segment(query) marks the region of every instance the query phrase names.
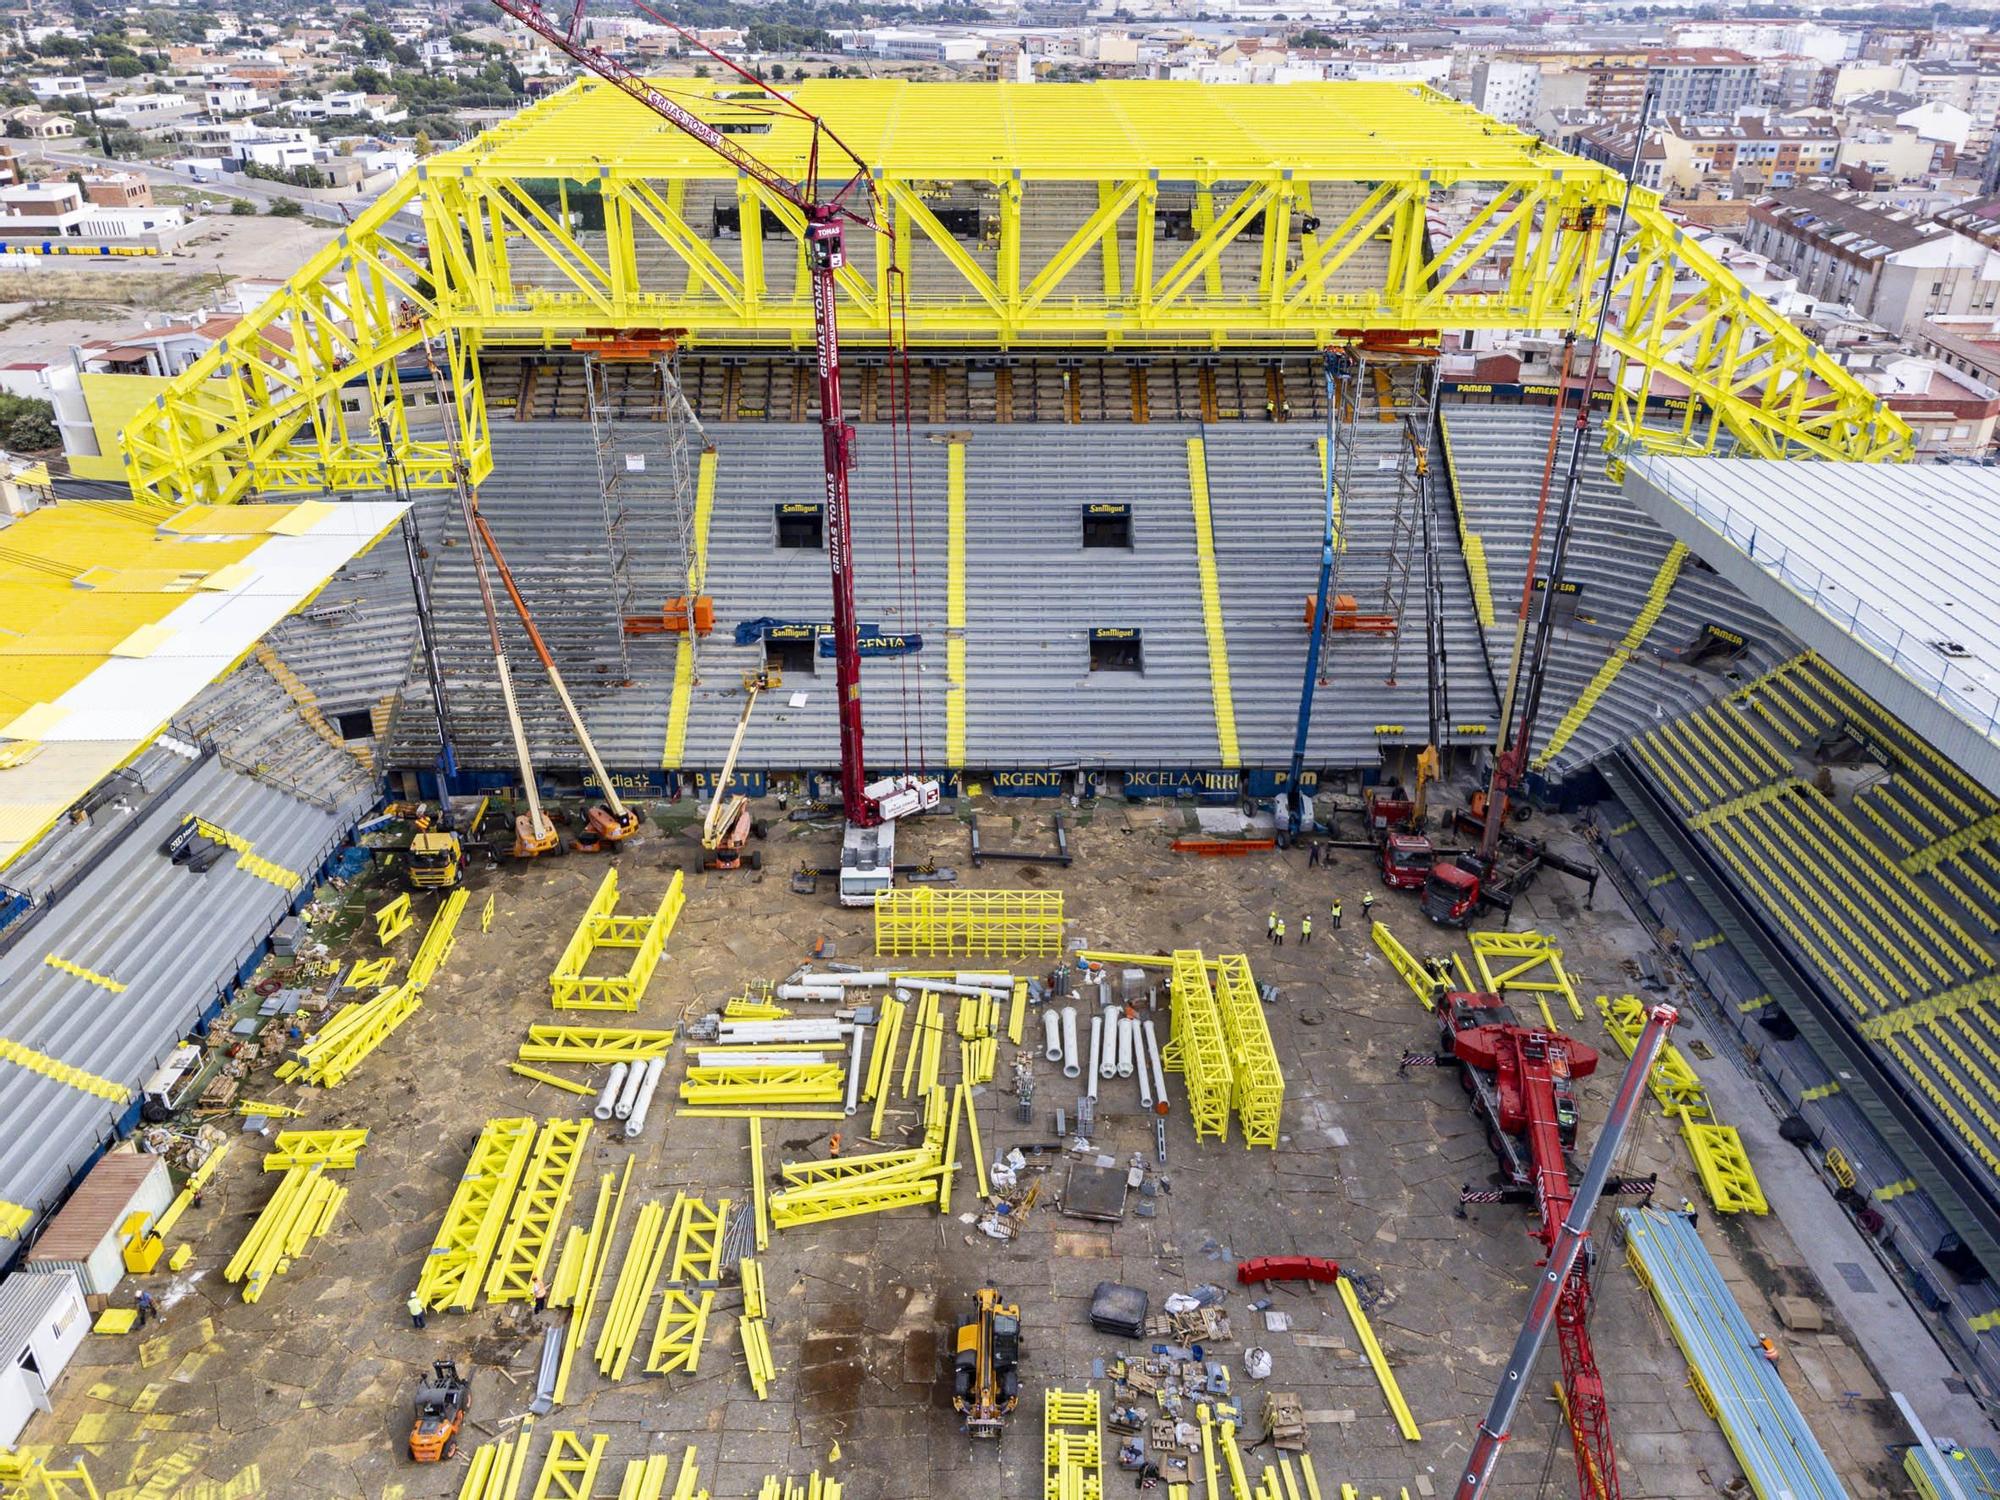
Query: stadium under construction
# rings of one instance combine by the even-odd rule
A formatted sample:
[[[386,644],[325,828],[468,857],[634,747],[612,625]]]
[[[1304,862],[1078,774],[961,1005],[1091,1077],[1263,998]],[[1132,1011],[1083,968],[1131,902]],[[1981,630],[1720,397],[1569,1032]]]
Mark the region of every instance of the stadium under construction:
[[[1973,1496],[2000,1476],[2000,784],[2000,485],[1987,469],[1917,465],[1904,422],[1685,235],[1654,194],[1419,86],[646,81],[580,52],[587,77],[417,169],[183,375],[119,385],[126,496],[64,491],[0,531],[0,1178],[1,1318],[71,1277],[98,1330],[0,1383],[1,1488],[156,1495],[1079,1496],[1154,1477],[1177,1495],[1724,1494]],[[1522,373],[1482,379],[1503,333]]]

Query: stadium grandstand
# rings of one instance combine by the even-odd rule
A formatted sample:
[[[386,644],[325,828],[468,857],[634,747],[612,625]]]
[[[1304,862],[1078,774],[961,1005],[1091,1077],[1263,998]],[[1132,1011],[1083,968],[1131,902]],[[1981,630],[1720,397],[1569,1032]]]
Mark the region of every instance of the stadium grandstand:
[[[877,763],[943,776],[948,796],[1181,798],[1267,810],[1288,786],[1329,490],[1338,508],[1335,609],[1306,729],[1304,769],[1326,796],[1412,779],[1432,743],[1458,802],[1502,744],[1518,613],[1552,619],[1524,794],[1542,812],[1582,813],[1615,883],[1697,975],[1858,1224],[1899,1263],[1976,1377],[2000,1387],[2000,645],[1992,628],[2000,488],[1983,470],[1915,468],[1906,426],[1679,232],[1654,195],[1419,86],[969,85],[808,81],[795,90],[865,161],[903,255],[893,276],[874,235],[851,230],[841,284],[862,688]],[[597,82],[576,83],[418,169],[195,366],[123,408],[128,500],[59,501],[0,532],[7,615],[62,591],[65,623],[104,647],[63,681],[23,672],[33,645],[0,647],[0,879],[13,899],[0,955],[0,1098],[46,1112],[47,1131],[0,1148],[0,1198],[20,1241],[122,1122],[177,1037],[216,1002],[360,822],[386,800],[435,796],[447,730],[454,790],[505,798],[521,779],[455,478],[467,481],[623,795],[642,806],[709,789],[745,714],[745,676],[780,679],[750,712],[736,785],[835,798],[839,758],[811,309],[796,211]],[[271,580],[270,609],[182,658],[171,694],[95,718],[79,695],[121,692],[117,667],[195,605],[111,609],[96,553],[65,526],[138,538]],[[519,671],[520,710],[543,793],[575,806],[597,790],[554,691]],[[794,177],[805,172],[806,129],[708,81],[676,97]],[[243,836],[261,863],[200,885],[158,851],[187,811]],[[1590,424],[1568,546],[1553,577],[1541,519],[1580,408]],[[1460,333],[1500,329],[1541,350],[1517,383],[1482,381]],[[296,560],[261,557],[268,513],[330,543]],[[195,575],[134,551],[129,568],[167,596]],[[389,232],[405,208],[422,212],[427,250]],[[532,645],[504,608],[498,625],[517,667]],[[1336,390],[1326,350],[1348,350],[1360,377]],[[1601,350],[1586,347],[1606,287],[1612,316]],[[714,629],[674,628],[702,600]],[[92,922],[111,892],[130,920]]]

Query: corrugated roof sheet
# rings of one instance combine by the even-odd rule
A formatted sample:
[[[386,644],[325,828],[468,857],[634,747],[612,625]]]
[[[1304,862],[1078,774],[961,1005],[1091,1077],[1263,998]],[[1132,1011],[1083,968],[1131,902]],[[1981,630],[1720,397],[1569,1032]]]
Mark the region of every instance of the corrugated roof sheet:
[[[96,1164],[30,1250],[28,1261],[81,1261],[87,1259],[130,1211],[131,1202],[154,1172],[166,1173],[166,1163],[162,1157],[123,1151],[108,1153]]]

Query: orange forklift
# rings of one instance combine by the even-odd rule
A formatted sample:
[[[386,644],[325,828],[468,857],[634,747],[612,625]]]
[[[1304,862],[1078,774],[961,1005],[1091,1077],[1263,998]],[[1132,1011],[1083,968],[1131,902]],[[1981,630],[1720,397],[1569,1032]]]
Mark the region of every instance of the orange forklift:
[[[431,1376],[420,1382],[414,1400],[414,1417],[408,1440],[410,1458],[417,1463],[435,1463],[449,1461],[457,1454],[459,1433],[469,1413],[469,1378],[460,1375],[453,1359],[435,1360]]]

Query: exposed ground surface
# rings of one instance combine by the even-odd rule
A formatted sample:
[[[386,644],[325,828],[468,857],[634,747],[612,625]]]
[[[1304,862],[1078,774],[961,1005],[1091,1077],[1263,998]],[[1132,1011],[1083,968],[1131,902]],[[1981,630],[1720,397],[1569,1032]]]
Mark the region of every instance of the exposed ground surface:
[[[1243,1349],[1260,1343],[1275,1357],[1271,1388],[1296,1391],[1314,1422],[1312,1450],[1325,1493],[1447,1495],[1524,1309],[1536,1250],[1521,1209],[1493,1206],[1456,1218],[1459,1187],[1490,1171],[1487,1149],[1448,1074],[1396,1075],[1400,1054],[1430,1045],[1429,1019],[1366,938],[1359,897],[1377,886],[1353,852],[1328,875],[1300,854],[1210,863],[1166,852],[1181,812],[1108,803],[1074,830],[1071,870],[967,869],[961,825],[940,819],[905,831],[905,859],[930,851],[975,885],[1061,885],[1073,944],[1142,952],[1189,946],[1250,953],[1259,977],[1281,987],[1269,1016],[1287,1076],[1286,1139],[1276,1152],[1194,1143],[1183,1112],[1172,1118],[1158,1215],[1107,1226],[1060,1217],[1058,1168],[1019,1240],[997,1245],[957,1218],[912,1209],[776,1234],[765,1258],[778,1381],[768,1402],[754,1400],[736,1340],[734,1285],[720,1296],[697,1377],[631,1375],[614,1387],[579,1359],[569,1405],[537,1426],[611,1435],[597,1494],[615,1493],[624,1458],[698,1444],[704,1484],[720,1499],[755,1495],[764,1475],[824,1467],[836,1441],[850,1500],[1041,1494],[1041,1388],[1087,1384],[1095,1362],[1136,1348],[1091,1332],[1084,1311],[1093,1284],[1113,1277],[1164,1295],[1208,1281],[1226,1286],[1236,1339],[1219,1347],[1254,1432],[1262,1388],[1242,1375]],[[182,1229],[197,1247],[191,1266],[165,1281],[165,1327],[142,1340],[91,1338],[29,1440],[86,1448],[102,1489],[133,1495],[444,1496],[457,1494],[465,1463],[416,1469],[401,1454],[414,1378],[433,1356],[451,1354],[474,1370],[475,1439],[508,1430],[532,1393],[536,1336],[515,1304],[411,1325],[402,1309],[479,1125],[490,1116],[574,1114],[583,1102],[504,1071],[529,1022],[551,1019],[546,978],[603,868],[597,859],[578,857],[480,873],[458,946],[422,1010],[340,1090],[306,1097],[306,1125],[371,1128],[340,1223],[253,1306],[218,1276],[270,1189],[247,1140]],[[791,969],[822,934],[848,959],[871,958],[868,916],[788,892],[785,874],[803,851],[824,858],[833,838],[796,829],[769,844],[765,874],[693,876],[688,904],[637,1023],[662,1026]],[[1700,1497],[1737,1474],[1723,1437],[1687,1388],[1685,1366],[1619,1254],[1606,1247],[1594,1328],[1631,1497]],[[1905,1490],[1886,1450],[1894,1416],[1845,1338],[1783,1334],[1766,1296],[1817,1289],[1804,1257],[1775,1219],[1718,1224],[1704,1213],[1701,1228],[1755,1324],[1781,1338],[1785,1376],[1857,1495]],[[1027,1348],[1022,1409],[1002,1442],[974,1448],[958,1431],[943,1371],[952,1322],[988,1282],[1021,1303]],[[1332,1256],[1358,1275],[1424,1438],[1401,1441],[1335,1295],[1282,1288],[1273,1294],[1292,1330],[1267,1333],[1232,1276],[1236,1257],[1286,1251]],[[637,1152],[627,1207],[683,1189],[742,1201],[750,1186],[744,1126],[656,1111]],[[1590,914],[1565,887],[1544,886],[1516,922],[1559,934],[1583,996],[1633,987],[1620,962],[1648,941],[1604,885]],[[1499,1495],[1575,1494],[1575,1475],[1549,1389],[1553,1349],[1495,1481]],[[1050,1108],[1067,1100],[1058,1069],[1037,1059],[1036,1124],[1016,1124],[1013,1098],[989,1088],[979,1103],[988,1157],[1050,1134]],[[691,846],[650,831],[619,856],[627,907],[650,907]],[[1664,1201],[1698,1195],[1683,1148],[1649,1105],[1623,1167],[1662,1172]],[[1153,1157],[1152,1129],[1129,1084],[1106,1084],[1096,1145],[1121,1161]],[[621,1167],[628,1147],[602,1130],[579,1175],[570,1221],[587,1218],[599,1173]],[[1376,909],[1420,953],[1449,946],[1403,895],[1384,893]],[[790,1121],[772,1128],[779,1159],[822,1155],[829,1124]],[[988,842],[1038,842],[1046,823],[987,813]],[[1583,1090],[1586,1141],[1616,1075],[1616,1053]],[[1282,951],[1264,944],[1265,916],[1275,902],[1294,934]],[[1328,930],[1327,896],[1346,896],[1346,930]],[[499,914],[487,936],[475,916],[489,891]],[[1296,945],[1299,915],[1316,915],[1312,946]],[[998,1086],[1009,1084],[1013,1049],[1002,1041]],[[1607,1049],[1594,1013],[1575,1029]],[[893,1145],[915,1115],[891,1111]]]

